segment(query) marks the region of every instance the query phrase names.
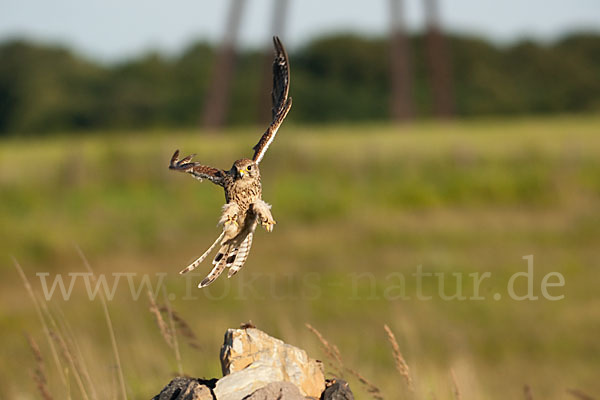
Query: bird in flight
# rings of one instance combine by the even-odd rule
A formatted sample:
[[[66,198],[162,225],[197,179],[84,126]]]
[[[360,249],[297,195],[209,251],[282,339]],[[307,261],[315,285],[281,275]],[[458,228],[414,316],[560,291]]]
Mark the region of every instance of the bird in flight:
[[[192,271],[219,245],[218,251],[212,262],[214,267],[198,287],[206,287],[219,277],[225,268],[229,268],[228,277],[233,276],[242,268],[248,256],[257,224],[259,223],[270,233],[275,223],[270,210],[271,206],[262,200],[262,192],[259,165],[292,105],[292,98],[288,97],[290,74],[287,54],[279,38],[273,37],[275,56],[273,64],[272,115],[272,122],[253,149],[255,153],[251,159],[242,158],[234,162],[230,170],[222,170],[191,161],[194,154],[179,160],[179,150],[175,151],[170,162],[169,169],[185,172],[200,180],[206,179],[224,188],[226,203],[223,207],[219,222],[223,227],[222,232],[215,241],[201,256],[180,272],[182,274]]]

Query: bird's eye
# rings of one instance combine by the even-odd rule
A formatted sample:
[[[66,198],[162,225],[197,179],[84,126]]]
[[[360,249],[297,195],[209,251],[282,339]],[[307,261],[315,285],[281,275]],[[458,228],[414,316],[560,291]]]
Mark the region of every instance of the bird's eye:
[[[248,164],[247,169],[249,172],[252,168],[252,166],[250,165],[249,166]]]

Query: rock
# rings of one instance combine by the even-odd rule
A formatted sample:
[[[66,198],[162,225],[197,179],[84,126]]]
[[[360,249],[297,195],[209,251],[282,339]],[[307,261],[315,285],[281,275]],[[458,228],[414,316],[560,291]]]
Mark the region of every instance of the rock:
[[[176,377],[157,395],[151,400],[214,400],[211,388],[213,388],[216,380],[209,380],[195,379],[184,377]]]
[[[290,382],[273,382],[262,388],[259,389],[243,399],[244,400],[305,400],[296,386]]]
[[[217,400],[239,400],[251,394],[257,390],[268,385],[269,383],[281,381],[285,378],[280,369],[267,365],[259,363],[253,363],[245,369],[225,376],[218,381],[214,390]]]
[[[218,400],[222,400],[219,396],[219,390],[225,390],[226,386],[231,387],[229,382],[237,382],[239,387],[249,387],[248,384],[254,380],[256,384],[264,382],[263,386],[271,382],[284,381],[293,383],[300,391],[303,396],[320,398],[325,386],[323,367],[322,362],[309,358],[305,351],[272,337],[257,329],[249,328],[247,329],[231,329],[227,330],[221,350],[221,364],[224,377],[217,384],[215,391]],[[255,387],[250,393],[260,387]],[[221,381],[225,381],[222,385]]]
[[[354,400],[353,394],[350,389],[349,385],[346,381],[339,379],[335,379],[327,382],[327,387],[323,393],[321,400]]]
[[[276,339],[253,327],[247,326],[242,329],[230,329],[226,332],[220,358],[224,378],[207,380],[178,377],[172,380],[153,400],[315,400],[319,399],[334,400],[353,400],[352,394],[344,381],[328,381],[327,397],[323,397],[325,388],[325,382],[322,362],[309,358],[305,351]]]

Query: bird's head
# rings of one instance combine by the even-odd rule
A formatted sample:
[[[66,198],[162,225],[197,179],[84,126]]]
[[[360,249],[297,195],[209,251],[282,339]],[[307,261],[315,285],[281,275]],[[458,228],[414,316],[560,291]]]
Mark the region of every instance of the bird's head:
[[[251,180],[260,178],[260,173],[257,165],[254,161],[245,158],[235,161],[230,171],[230,172],[236,179]]]

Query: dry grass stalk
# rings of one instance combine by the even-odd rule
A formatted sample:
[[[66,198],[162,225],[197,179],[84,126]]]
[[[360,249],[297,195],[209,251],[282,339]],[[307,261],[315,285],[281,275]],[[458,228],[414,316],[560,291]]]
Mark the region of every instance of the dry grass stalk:
[[[190,325],[186,322],[184,318],[177,313],[174,309],[171,309],[171,313],[177,329],[186,340],[187,344],[191,347],[198,350],[200,349],[199,341],[197,337],[194,333]],[[162,312],[167,312],[167,308],[164,306],[159,306],[159,310]]]
[[[70,365],[73,376],[81,393],[82,398],[85,400],[89,400],[85,387],[81,378],[80,372],[80,368],[72,353],[70,349],[67,345],[63,337],[59,332],[51,330],[50,334],[52,338],[60,349],[63,359]]]
[[[69,371],[70,371],[68,367],[65,367],[64,371],[67,383],[65,387],[65,388],[67,395],[67,399],[70,400],[72,399],[71,392],[71,388],[70,384],[71,384],[69,373]]]
[[[100,294],[100,298],[105,318],[108,328],[111,341],[112,348],[116,363],[120,386],[122,398],[125,400],[127,400],[127,392],[126,392],[124,376],[119,354],[115,335],[112,323],[108,309],[105,297],[103,292],[99,290]],[[94,273],[87,259],[78,245],[77,250],[86,268],[91,274],[92,279],[94,284],[97,284],[96,278]]]
[[[50,331],[53,338],[66,356],[63,357],[71,366],[73,370],[73,374],[81,391],[86,392],[83,396],[87,399],[87,391],[85,389],[84,381],[82,382],[80,374],[83,375],[86,380],[87,387],[91,390],[93,394],[92,398],[97,399],[96,391],[86,366],[83,361],[84,359],[80,351],[78,355],[73,352],[73,348],[78,347],[73,343],[77,343],[68,337],[66,330],[67,324],[63,314],[63,330],[59,327],[55,319],[44,301],[40,301],[43,313],[50,322],[54,332]]]
[[[61,380],[64,386],[66,387],[68,383],[55,346],[50,334],[50,331],[42,313],[41,308],[28,279],[18,261],[13,256],[12,258],[13,262],[32,301],[37,314],[42,326],[42,328],[48,342],[52,356]]]
[[[166,308],[169,319],[171,335],[173,340],[173,346],[178,369],[179,375],[183,376],[183,371],[179,346],[175,329],[173,314],[167,294],[165,286],[163,286],[163,294]]]
[[[163,318],[160,310],[156,303],[152,293],[148,290],[148,296],[150,304],[149,310],[155,317],[161,335],[169,347],[173,348],[173,342],[171,333],[169,328]]]
[[[525,400],[533,400],[533,396],[531,388],[528,384],[525,384],[523,388]]]
[[[453,392],[455,399],[456,400],[461,400],[462,397],[460,389],[457,381],[456,376],[453,369],[450,369],[451,376],[453,387]]]
[[[347,367],[345,369],[358,379],[359,382],[365,386],[367,392],[371,394],[374,399],[379,400],[383,400],[383,398],[380,389],[355,370]]]
[[[322,345],[327,356],[333,363],[337,364],[337,368],[341,374],[342,370],[343,372],[344,367],[343,363],[341,359],[340,353],[337,347],[331,345],[323,336],[319,331],[310,324],[306,323],[305,326],[315,335]]]
[[[74,358],[78,361],[78,366],[83,376],[90,391],[91,397],[95,400],[99,399],[98,398],[94,383],[92,380],[81,350],[76,340],[72,330],[67,320],[59,307],[58,311],[62,324],[65,340],[70,349],[75,349]],[[46,308],[46,311],[53,325],[56,326],[56,323]]]
[[[117,399],[118,397],[118,385],[117,381],[118,379],[116,375],[117,375],[115,371],[111,369],[110,380],[110,393],[108,397],[106,398],[113,399]]]
[[[405,379],[408,387],[411,391],[414,391],[412,379],[410,375],[410,371],[408,365],[405,360],[401,352],[395,336],[387,324],[384,324],[384,329],[386,332],[393,351],[393,355],[395,362],[396,368],[401,376]],[[460,400],[460,397],[457,397],[457,400]]]
[[[335,344],[331,344],[332,346],[333,353],[335,357],[336,360],[339,360],[340,365],[343,364],[341,360],[341,354],[338,348]]]
[[[32,374],[32,378],[34,381],[43,400],[53,400],[49,390],[44,365],[43,357],[38,345],[35,341],[30,335],[26,334],[26,337],[35,359],[36,363],[36,367]]]
[[[318,339],[322,345],[326,354],[329,358],[337,363],[340,373],[346,371],[356,377],[359,382],[364,385],[367,392],[376,400],[383,400],[380,389],[355,370],[344,365],[341,356],[340,352],[337,346],[329,343],[319,331],[307,322],[305,325]]]
[[[578,389],[567,389],[566,391],[572,396],[578,399],[583,400],[594,400],[596,399]]]

